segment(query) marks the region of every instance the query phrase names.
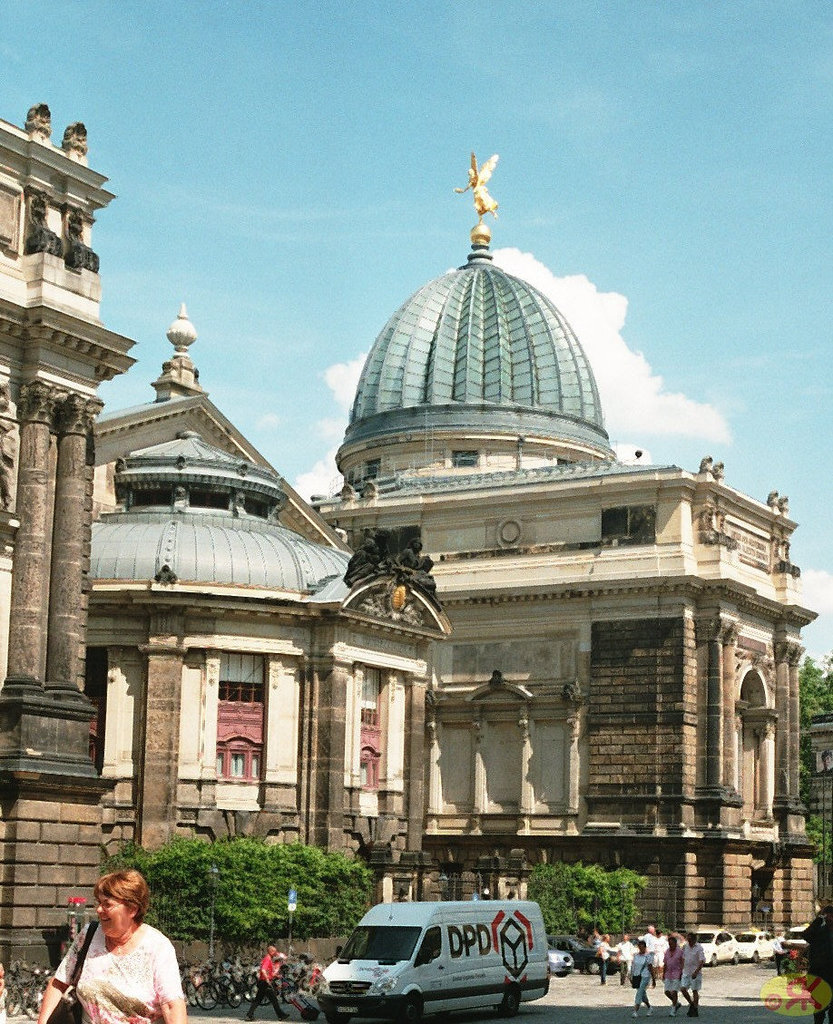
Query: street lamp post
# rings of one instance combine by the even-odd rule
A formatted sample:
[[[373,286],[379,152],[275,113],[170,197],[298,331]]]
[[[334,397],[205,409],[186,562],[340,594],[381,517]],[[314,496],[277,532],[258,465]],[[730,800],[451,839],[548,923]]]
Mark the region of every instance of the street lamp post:
[[[212,963],[214,960],[215,947],[214,943],[215,937],[215,904],[217,881],[218,883],[219,867],[213,863],[209,869],[209,877],[211,893],[210,908],[210,924],[209,947],[209,959]]]

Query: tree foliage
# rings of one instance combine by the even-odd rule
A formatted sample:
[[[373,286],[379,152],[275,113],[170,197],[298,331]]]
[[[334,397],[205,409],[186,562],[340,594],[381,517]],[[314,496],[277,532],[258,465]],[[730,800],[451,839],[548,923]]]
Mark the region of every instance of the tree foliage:
[[[215,935],[219,941],[237,944],[264,943],[289,934],[288,890],[297,890],[297,909],[293,917],[292,934],[300,939],[346,934],[368,908],[371,892],[371,872],[363,863],[301,844],[271,845],[257,838],[237,838],[210,843],[197,839],[179,838],[152,852],[130,844],[104,862],[105,871],[131,867],[140,870],[147,880],[151,891],[151,907],[146,920],[163,927],[170,938],[185,941],[209,936],[212,899],[214,903]]]
[[[625,867],[609,871],[597,865],[557,863],[535,865],[529,877],[528,896],[541,906],[547,933],[575,934],[586,931],[595,925],[603,932],[613,933],[631,927],[637,918],[636,898],[644,889],[648,879]]]
[[[799,678],[800,724],[799,770],[801,799],[805,806],[811,807],[811,779],[816,770],[815,756],[812,748],[810,728],[812,719],[815,715],[833,712],[833,656],[829,656],[819,665],[811,658],[806,658],[801,667]],[[807,837],[817,845],[814,858],[817,863],[821,860],[823,850],[832,851],[831,822],[824,823],[820,815],[810,814],[807,819]]]

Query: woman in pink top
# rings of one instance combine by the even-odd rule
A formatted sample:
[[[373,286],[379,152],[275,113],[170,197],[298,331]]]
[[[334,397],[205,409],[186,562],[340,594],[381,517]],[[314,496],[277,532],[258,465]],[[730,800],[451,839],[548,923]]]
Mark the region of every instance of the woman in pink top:
[[[665,952],[663,961],[664,969],[663,977],[665,994],[671,1001],[670,1016],[676,1016],[679,1008],[679,993],[683,968],[683,950],[679,947],[677,936],[671,933],[668,937],[668,948]]]

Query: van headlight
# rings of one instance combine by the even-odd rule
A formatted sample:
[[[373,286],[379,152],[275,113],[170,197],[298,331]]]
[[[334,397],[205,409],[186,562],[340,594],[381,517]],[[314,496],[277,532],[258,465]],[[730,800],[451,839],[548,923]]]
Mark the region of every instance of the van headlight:
[[[386,994],[392,991],[396,985],[397,981],[396,977],[388,975],[380,979],[373,984],[372,989],[381,994]]]

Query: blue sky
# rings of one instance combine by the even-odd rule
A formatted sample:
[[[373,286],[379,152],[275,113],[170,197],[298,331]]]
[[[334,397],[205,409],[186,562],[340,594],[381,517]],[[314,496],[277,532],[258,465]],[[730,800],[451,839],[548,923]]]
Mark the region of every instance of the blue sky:
[[[470,201],[452,192],[465,182],[469,151],[501,154],[492,189],[501,204],[492,242],[510,264],[551,277],[595,364],[613,441],[647,449],[654,461],[695,469],[705,453],[725,462],[727,483],[763,500],[772,488],[790,496],[791,513],[799,522],[792,555],[804,572],[806,602],[823,614],[804,636],[811,654],[833,651],[833,551],[825,524],[833,501],[830,469],[833,212],[833,10],[828,3],[497,2],[489,4],[44,2],[5,0],[0,10],[1,118],[21,126],[30,104],[50,104],[56,142],[71,120],[88,125],[91,166],[107,175],[118,199],[98,216],[93,243],[102,260],[103,318],[109,327],[136,339],[137,367],[101,390],[110,408],[152,399],[150,383],[171,351],[164,334],[183,299],[200,336],[191,353],[212,398],[289,480],[321,490],[333,480],[325,458],[338,442],[358,361],[394,309],[425,281],[464,261],[473,214]]]

